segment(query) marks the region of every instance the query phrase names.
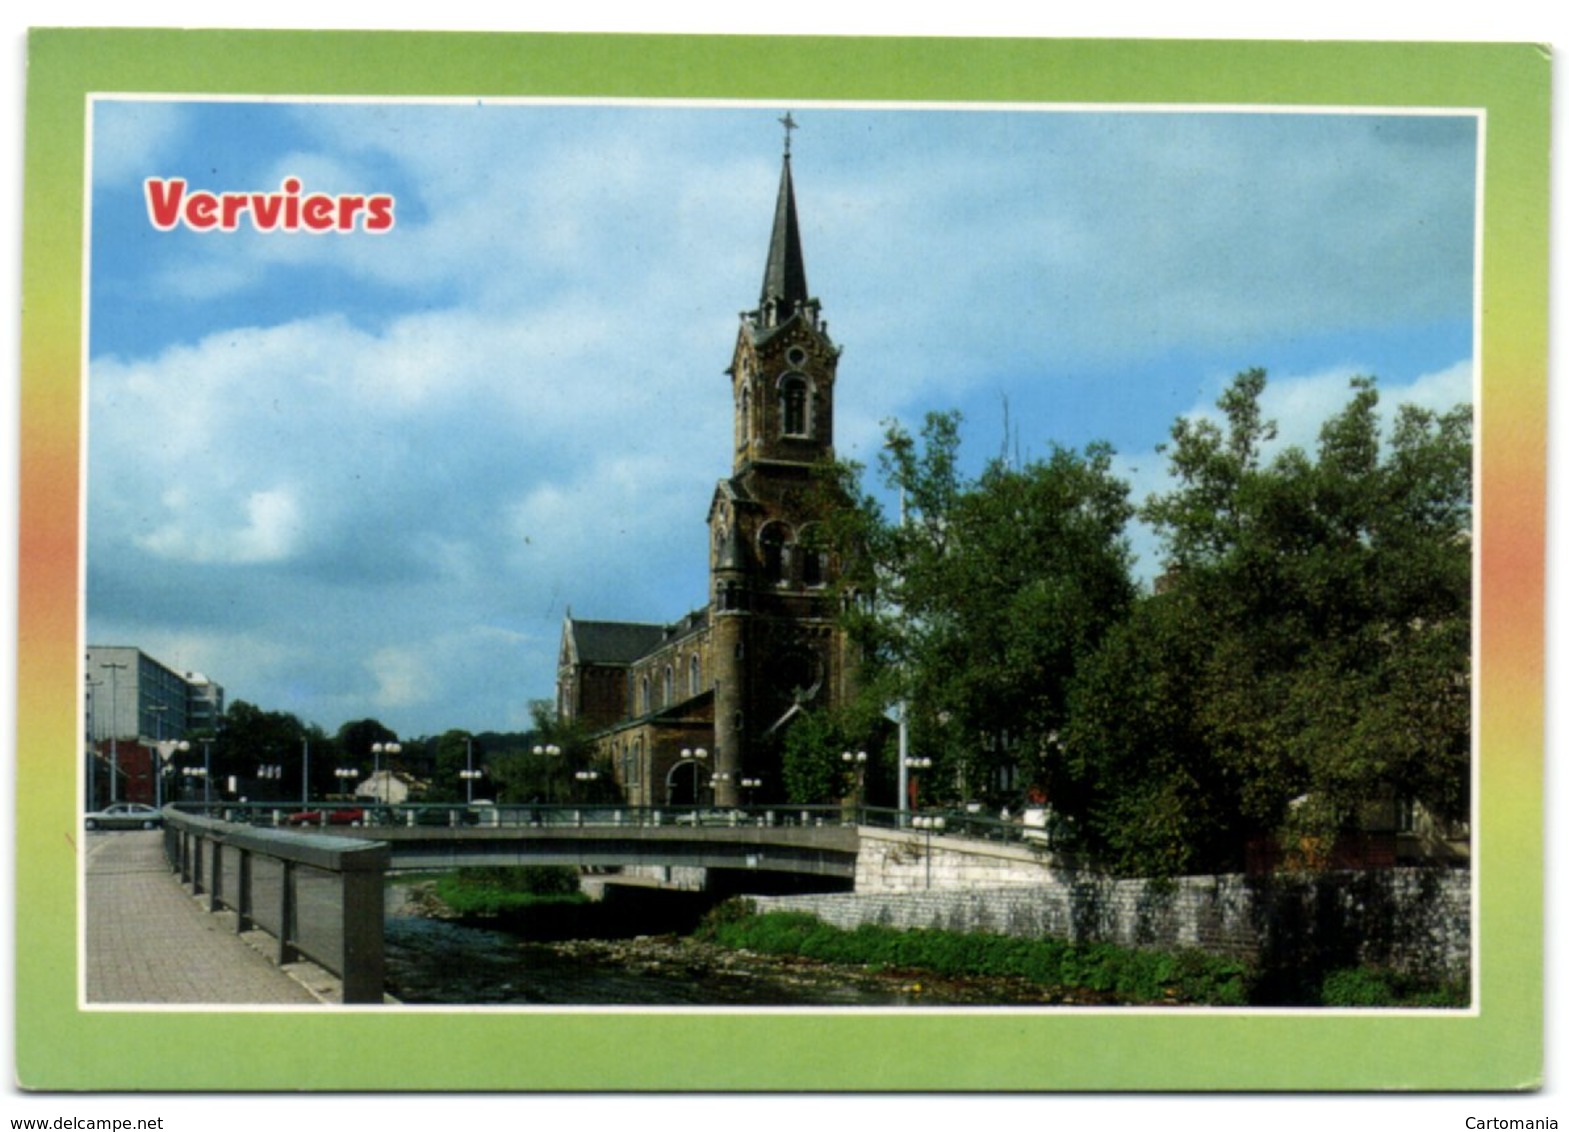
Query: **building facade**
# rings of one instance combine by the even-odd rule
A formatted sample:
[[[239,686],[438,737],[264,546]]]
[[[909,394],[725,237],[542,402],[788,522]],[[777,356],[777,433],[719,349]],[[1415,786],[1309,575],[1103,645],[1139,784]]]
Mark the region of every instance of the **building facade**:
[[[191,735],[216,732],[224,711],[224,687],[195,672],[178,672],[133,646],[89,646],[85,655],[84,732],[87,738],[87,805],[90,810],[112,801],[160,802],[167,799],[166,784],[155,774],[155,767],[166,768],[173,744]]]
[[[729,475],[719,480],[707,510],[709,585],[707,605],[670,624],[565,619],[558,664],[557,715],[590,730],[629,803],[644,805],[707,803],[725,806],[780,797],[778,738],[800,712],[839,706],[853,692],[855,656],[838,619],[837,563],[814,542],[813,530],[837,504],[817,469],[833,459],[834,400],[840,351],[806,282],[790,156],[786,147],[758,307],[743,314],[727,374],[733,403],[733,460]]]

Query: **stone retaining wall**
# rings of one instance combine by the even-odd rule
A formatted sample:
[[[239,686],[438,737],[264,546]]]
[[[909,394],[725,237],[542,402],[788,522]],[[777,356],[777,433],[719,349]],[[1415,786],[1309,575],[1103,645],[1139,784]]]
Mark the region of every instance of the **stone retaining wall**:
[[[863,870],[854,893],[754,898],[759,909],[808,910],[832,925],[851,929],[862,924],[984,932],[1156,948],[1191,948],[1249,959],[1275,969],[1300,965],[1320,970],[1366,964],[1463,978],[1469,967],[1471,920],[1469,870],[1411,869],[1329,873],[1310,877],[1190,876],[1169,881],[1121,880],[1054,868],[1048,857],[1019,846],[981,846],[933,838],[930,845],[919,835],[890,832],[863,837]]]

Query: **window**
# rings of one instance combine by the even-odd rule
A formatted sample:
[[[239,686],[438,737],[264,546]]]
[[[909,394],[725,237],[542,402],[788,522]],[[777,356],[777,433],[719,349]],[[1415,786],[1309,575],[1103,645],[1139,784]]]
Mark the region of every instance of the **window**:
[[[780,381],[780,408],[783,434],[790,436],[808,436],[808,386],[805,378],[798,374],[788,374]]]
[[[674,701],[673,671],[671,666],[667,664],[664,670],[663,677],[663,703],[666,707]]]
[[[689,695],[696,696],[701,691],[701,666],[700,659],[696,654],[690,658],[689,667]]]
[[[759,548],[765,578],[770,582],[781,583],[787,580],[787,545],[789,541],[789,529],[779,522],[771,522],[763,528],[758,537]]]

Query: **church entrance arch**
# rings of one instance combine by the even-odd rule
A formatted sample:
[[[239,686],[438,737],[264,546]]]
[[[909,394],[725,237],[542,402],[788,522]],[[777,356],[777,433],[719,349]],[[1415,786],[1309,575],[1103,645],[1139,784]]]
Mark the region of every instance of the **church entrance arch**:
[[[689,759],[675,763],[667,773],[666,784],[666,792],[667,804],[675,806],[694,806],[699,804],[703,795],[705,766],[697,760]]]

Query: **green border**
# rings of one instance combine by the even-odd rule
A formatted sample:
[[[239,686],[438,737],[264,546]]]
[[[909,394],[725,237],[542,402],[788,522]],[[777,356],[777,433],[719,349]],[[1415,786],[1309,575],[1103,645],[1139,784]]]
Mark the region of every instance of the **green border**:
[[[1080,41],[39,29],[30,35],[24,221],[22,638],[19,706],[16,1073],[24,1088],[98,1090],[1044,1090],[1515,1089],[1539,1085],[1542,1067],[1541,637],[1520,663],[1526,721],[1490,740],[1484,682],[1481,1012],[1458,1017],[1243,1014],[1104,1015],[538,1014],[80,1012],[76,1008],[75,855],[62,846],[62,830],[74,832],[74,648],[74,609],[54,619],[71,640],[52,644],[28,634],[41,566],[29,560],[29,530],[50,545],[73,545],[75,516],[47,510],[76,496],[29,473],[58,421],[55,450],[73,451],[78,396],[69,368],[79,354],[83,111],[88,91],[381,96],[552,96],[807,101],[1133,102],[1480,108],[1487,112],[1485,295],[1484,367],[1511,375],[1499,408],[1530,436],[1545,412],[1549,65],[1545,50],[1525,45]],[[1509,579],[1539,616],[1541,573]],[[1541,499],[1546,464],[1527,458],[1523,475]]]

